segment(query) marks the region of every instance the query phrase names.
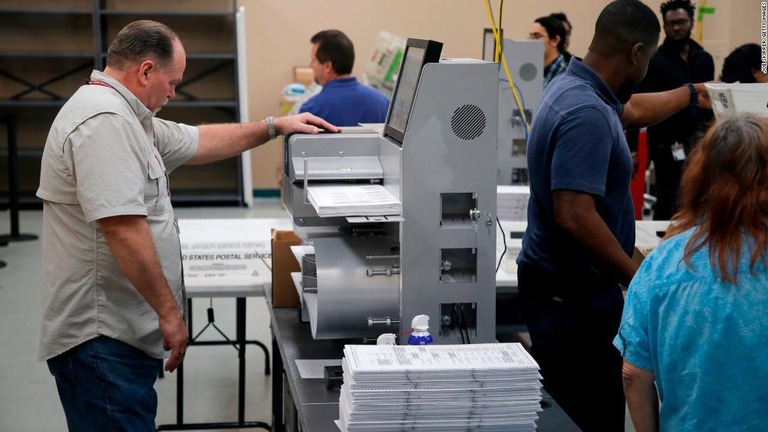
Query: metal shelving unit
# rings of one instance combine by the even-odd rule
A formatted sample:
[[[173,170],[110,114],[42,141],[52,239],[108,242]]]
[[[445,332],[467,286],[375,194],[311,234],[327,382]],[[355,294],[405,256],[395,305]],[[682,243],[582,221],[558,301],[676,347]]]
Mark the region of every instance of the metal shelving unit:
[[[133,0],[4,0],[0,6],[0,115],[14,115],[18,120],[18,166],[20,175],[19,200],[22,208],[34,208],[42,206],[35,194],[38,185],[40,160],[48,129],[58,110],[77,88],[85,82],[93,69],[103,70],[108,46],[116,33],[126,24],[137,19],[154,19],[167,24],[179,34],[187,50],[187,68],[183,83],[177,89],[177,97],[158,113],[158,117],[190,124],[240,121],[240,107],[238,94],[237,13],[236,0],[210,0],[205,2]],[[244,205],[243,158],[232,158],[205,166],[181,167],[171,174],[172,201],[177,205]],[[0,172],[8,166],[8,147],[4,131],[0,131]],[[0,209],[8,206],[9,187],[7,179],[0,177]]]

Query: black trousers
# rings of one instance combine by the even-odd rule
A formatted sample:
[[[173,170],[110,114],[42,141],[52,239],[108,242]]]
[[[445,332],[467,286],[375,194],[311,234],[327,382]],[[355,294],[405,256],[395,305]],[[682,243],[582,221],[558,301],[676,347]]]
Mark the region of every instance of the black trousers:
[[[578,426],[585,431],[624,431],[625,404],[621,376],[622,358],[612,342],[618,330],[624,303],[622,291],[618,283],[596,277],[575,274],[557,275],[538,269],[520,267],[518,271],[519,288],[523,318],[528,328],[532,344],[532,355],[539,364],[545,388]]]
[[[654,206],[653,220],[670,220],[677,211],[678,207],[678,199],[679,187],[684,166],[684,161],[678,161],[673,158],[671,151],[671,144],[665,143],[656,145],[649,145],[649,153],[654,165],[654,169],[656,192],[656,202]]]

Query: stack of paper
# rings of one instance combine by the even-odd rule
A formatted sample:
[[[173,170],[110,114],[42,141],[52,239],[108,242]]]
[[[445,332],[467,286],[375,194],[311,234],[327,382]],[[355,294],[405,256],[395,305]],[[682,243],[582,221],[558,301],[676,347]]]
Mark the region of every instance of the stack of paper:
[[[709,94],[712,105],[712,109],[717,117],[725,116],[743,112],[748,112],[763,116],[768,117],[768,85],[760,83],[705,83],[705,87]]]
[[[394,431],[409,430],[432,431],[535,431],[542,395],[538,365],[519,343],[506,343],[500,344],[392,346],[346,345],[342,366],[344,373],[341,390],[339,427],[343,431]]]
[[[497,188],[497,214],[500,220],[505,221],[527,221],[527,211],[530,194],[530,190],[529,186],[511,186],[499,185]]]
[[[308,189],[308,199],[320,217],[368,216],[401,215],[401,204],[390,192],[380,185],[369,185],[351,184],[349,185],[323,185],[313,186]]]

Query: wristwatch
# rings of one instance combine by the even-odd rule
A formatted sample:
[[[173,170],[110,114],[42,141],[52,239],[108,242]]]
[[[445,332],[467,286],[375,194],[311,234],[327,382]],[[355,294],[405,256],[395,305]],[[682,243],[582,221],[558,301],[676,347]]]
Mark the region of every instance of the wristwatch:
[[[269,137],[269,140],[273,140],[277,138],[277,134],[276,129],[274,123],[274,117],[272,116],[268,116],[265,120]]]
[[[687,86],[690,92],[690,107],[694,107],[698,105],[698,101],[697,92],[693,84],[691,83],[686,83],[685,86]]]

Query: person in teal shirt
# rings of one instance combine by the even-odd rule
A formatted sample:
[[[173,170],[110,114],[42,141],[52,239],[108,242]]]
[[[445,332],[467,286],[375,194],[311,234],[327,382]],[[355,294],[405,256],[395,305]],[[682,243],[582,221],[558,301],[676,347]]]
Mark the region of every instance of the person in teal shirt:
[[[637,431],[747,431],[768,430],[768,352],[765,346],[768,333],[768,120],[747,114],[741,114],[717,121],[692,153],[681,183],[681,210],[673,219],[665,239],[643,262],[630,285],[620,328],[614,342],[624,360],[622,379],[630,415]]]

